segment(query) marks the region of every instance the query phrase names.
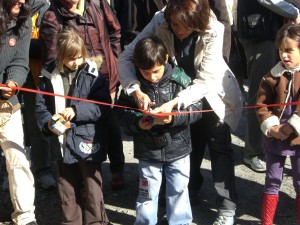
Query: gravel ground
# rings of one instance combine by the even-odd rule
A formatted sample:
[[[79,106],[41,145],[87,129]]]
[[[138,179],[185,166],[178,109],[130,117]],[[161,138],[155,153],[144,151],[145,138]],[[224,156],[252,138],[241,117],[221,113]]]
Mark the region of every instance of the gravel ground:
[[[238,130],[232,136],[232,144],[235,154],[235,162],[236,184],[239,197],[239,202],[237,206],[236,225],[255,225],[259,224],[261,199],[265,174],[253,172],[252,170],[243,164],[243,159],[245,115],[241,119]],[[104,189],[105,200],[108,217],[114,225],[133,225],[135,217],[135,201],[138,189],[138,185],[137,160],[133,158],[133,151],[131,138],[124,135],[123,140],[126,163],[125,169],[126,177],[126,188],[120,191],[112,192],[109,185],[110,175],[107,161],[103,165]],[[214,198],[215,194],[212,181],[209,157],[208,152],[202,165],[202,172],[204,176],[204,182],[200,193],[201,199],[201,203],[193,208],[193,224],[202,225],[211,225],[216,217],[216,211]],[[283,184],[281,188],[280,198],[274,222],[277,225],[291,225],[296,224],[296,210],[294,202],[295,195],[292,184],[290,160],[287,160]],[[60,202],[56,190],[46,191],[40,188],[36,188],[36,212],[37,220],[39,225],[59,225],[60,215]],[[8,220],[11,209],[7,192],[0,191],[0,225],[9,224],[4,222]],[[159,208],[159,219],[164,213],[164,208]]]

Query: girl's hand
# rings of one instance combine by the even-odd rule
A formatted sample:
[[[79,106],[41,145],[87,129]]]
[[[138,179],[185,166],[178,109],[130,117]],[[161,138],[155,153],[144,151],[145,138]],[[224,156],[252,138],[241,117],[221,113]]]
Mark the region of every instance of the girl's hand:
[[[2,90],[2,96],[7,99],[8,99],[15,95],[16,93],[16,89],[12,89],[17,86],[16,83],[15,83],[12,81],[8,81],[7,86],[8,87],[0,87],[0,90]]]
[[[63,116],[65,120],[70,121],[75,117],[75,112],[73,108],[71,107],[69,107],[65,109],[61,114]]]
[[[289,136],[289,135],[281,131],[281,127],[284,125],[282,124],[280,125],[279,125],[271,127],[269,131],[268,130],[268,135],[279,140],[286,140]]]
[[[140,90],[135,90],[137,91],[133,92],[133,96],[135,100],[138,105],[139,108],[144,110],[148,110],[150,105],[152,105],[152,103],[148,95],[144,93]]]

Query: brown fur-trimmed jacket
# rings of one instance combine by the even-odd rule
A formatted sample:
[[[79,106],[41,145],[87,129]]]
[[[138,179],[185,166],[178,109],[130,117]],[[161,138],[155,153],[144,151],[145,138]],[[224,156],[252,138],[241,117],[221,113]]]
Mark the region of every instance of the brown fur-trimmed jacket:
[[[263,77],[260,84],[257,96],[257,101],[256,103],[259,108],[256,108],[256,113],[259,121],[261,125],[261,129],[264,134],[268,137],[268,130],[273,126],[279,125],[282,113],[285,109],[286,105],[284,105],[281,103],[287,103],[289,95],[291,96],[295,96],[296,101],[299,102],[300,100],[300,68],[293,71],[285,69],[281,61],[273,68],[272,68],[271,72]],[[284,125],[282,129],[284,133],[290,134],[291,140],[292,145],[300,145],[300,105],[297,104],[293,113],[288,119],[286,124]],[[272,104],[281,104],[283,105],[268,107],[266,106]]]

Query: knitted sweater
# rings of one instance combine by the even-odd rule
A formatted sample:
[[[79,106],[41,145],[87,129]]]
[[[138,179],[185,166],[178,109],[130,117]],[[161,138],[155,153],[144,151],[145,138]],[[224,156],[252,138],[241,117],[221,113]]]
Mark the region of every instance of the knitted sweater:
[[[16,26],[16,21],[12,21],[8,26],[7,35],[1,38],[0,59],[1,57],[0,64],[0,82],[3,84],[7,83],[10,80],[15,82],[19,86],[23,85],[27,77],[29,70],[28,66],[29,58],[28,53],[29,55],[29,50],[31,35],[31,18],[28,18],[24,27],[21,28],[19,32],[19,36],[16,36],[13,32]],[[18,99],[16,95],[15,95],[8,100],[14,105],[18,104]]]

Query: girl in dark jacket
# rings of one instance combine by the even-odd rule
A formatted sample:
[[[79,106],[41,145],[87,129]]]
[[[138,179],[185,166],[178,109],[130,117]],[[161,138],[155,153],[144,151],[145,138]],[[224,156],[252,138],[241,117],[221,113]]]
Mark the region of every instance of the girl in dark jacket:
[[[50,7],[43,17],[40,30],[42,49],[42,57],[45,62],[53,60],[57,51],[55,41],[60,30],[66,26],[70,26],[74,28],[85,42],[86,47],[90,56],[95,57],[100,55],[103,60],[101,67],[100,72],[109,82],[110,91],[113,101],[119,83],[116,61],[121,51],[120,41],[121,39],[121,28],[117,19],[110,6],[106,0],[51,0]],[[107,152],[110,162],[110,168],[112,175],[112,179],[111,183],[112,189],[122,189],[125,183],[124,180],[123,168],[125,163],[120,128],[116,122],[114,114],[110,113],[108,118],[110,125],[106,128],[108,133],[108,143]]]
[[[139,159],[140,182],[139,183],[139,195],[136,202],[136,218],[135,225],[142,225],[144,224],[155,225],[157,220],[158,196],[163,176],[165,176],[166,182],[166,196],[167,216],[168,224],[189,224],[192,220],[192,216],[188,193],[189,171],[191,144],[189,124],[195,122],[201,118],[201,113],[189,113],[163,117],[144,116],[142,113],[129,109],[120,109],[115,108],[121,124],[127,130],[133,134],[134,148],[134,157]],[[136,44],[134,55],[134,60],[137,67],[138,78],[141,84],[141,90],[148,94],[152,101],[150,108],[159,106],[173,98],[190,84],[191,80],[182,70],[167,63],[168,57],[166,48],[162,42],[156,37],[152,37],[143,39]],[[128,106],[132,108],[137,108],[138,106],[133,97],[127,95],[123,92],[118,100],[117,104]],[[200,101],[190,107],[186,110],[202,110],[202,102]]]
[[[0,94],[1,98],[0,129],[0,143],[6,159],[6,166],[8,174],[9,188],[14,211],[12,214],[12,219],[15,225],[35,225],[36,221],[34,211],[35,210],[34,203],[35,192],[34,187],[34,179],[30,169],[30,165],[24,150],[24,137],[20,107],[20,103],[18,101],[16,87],[21,87],[25,81],[29,70],[28,65],[28,58],[31,33],[30,5],[28,0],[1,0],[0,5],[0,84],[6,84],[6,87],[1,87]]]
[[[109,107],[89,102],[50,96],[38,94],[36,100],[36,110],[38,122],[44,133],[52,136],[51,139],[56,151],[55,155],[60,154],[60,158],[57,162],[57,180],[59,193],[62,203],[62,215],[61,224],[74,224],[78,225],[87,224],[108,224],[108,219],[105,211],[102,190],[102,180],[100,172],[101,166],[101,162],[105,160],[105,151],[103,148],[106,139],[105,135],[106,117]],[[87,51],[84,42],[73,29],[65,29],[58,35],[57,42],[57,60],[50,63],[42,72],[39,89],[45,91],[57,94],[70,96],[109,103],[111,100],[108,85],[105,78],[98,74],[98,70],[95,62],[87,60]],[[71,129],[65,131],[59,128],[64,126],[59,123],[53,123],[53,114],[60,114],[61,119],[67,121],[66,125],[72,123]],[[85,195],[84,202],[80,202],[80,192],[82,189],[82,183]]]

